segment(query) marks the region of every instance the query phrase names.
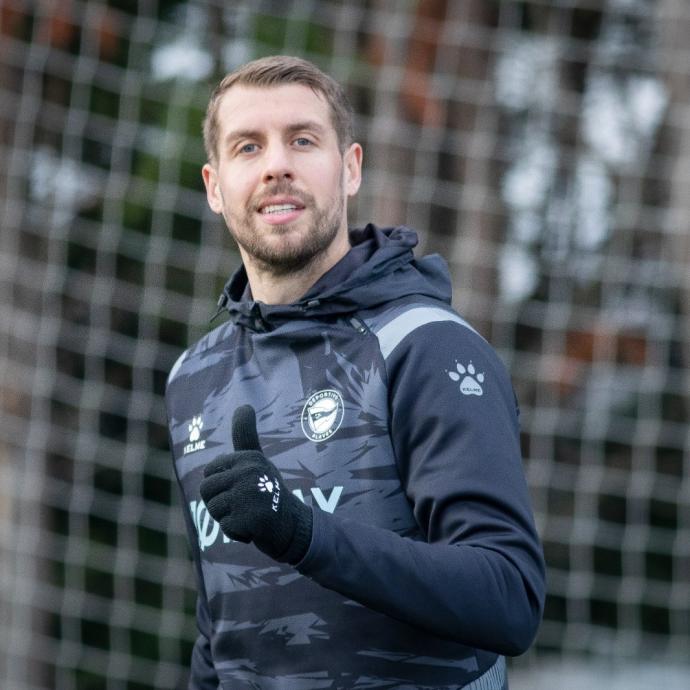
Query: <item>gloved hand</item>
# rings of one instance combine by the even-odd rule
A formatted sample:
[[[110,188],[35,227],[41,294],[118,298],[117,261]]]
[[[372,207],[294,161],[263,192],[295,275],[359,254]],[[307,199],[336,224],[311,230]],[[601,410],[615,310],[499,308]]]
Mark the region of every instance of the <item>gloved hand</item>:
[[[236,409],[232,423],[233,453],[221,456],[207,464],[200,487],[200,493],[209,512],[229,538],[246,543],[251,542],[273,559],[294,565],[304,557],[310,544],[312,532],[312,510],[285,488],[281,474],[271,461],[263,454],[257,434],[255,410],[249,405],[243,405]]]

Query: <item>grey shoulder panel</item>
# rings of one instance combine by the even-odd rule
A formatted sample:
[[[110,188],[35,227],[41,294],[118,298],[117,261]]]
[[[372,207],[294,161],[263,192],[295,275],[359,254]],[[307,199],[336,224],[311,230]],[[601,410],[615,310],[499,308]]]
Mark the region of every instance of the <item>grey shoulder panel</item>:
[[[437,322],[452,322],[457,323],[479,335],[471,325],[461,317],[452,311],[438,307],[426,305],[414,305],[397,315],[378,329],[374,328],[373,330],[378,339],[383,357],[387,359],[400,342],[412,332],[422,326]]]

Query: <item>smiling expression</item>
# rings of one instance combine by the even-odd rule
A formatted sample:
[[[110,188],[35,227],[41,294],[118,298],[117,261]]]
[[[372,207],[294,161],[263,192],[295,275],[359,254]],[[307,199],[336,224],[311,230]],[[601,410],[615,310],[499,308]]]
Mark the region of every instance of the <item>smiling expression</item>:
[[[238,244],[243,260],[249,271],[254,269],[278,275],[286,275],[316,263],[323,264],[325,271],[347,251],[347,197],[357,193],[361,172],[361,147],[355,143],[341,153],[326,99],[306,86],[299,84],[286,84],[265,88],[236,85],[224,94],[218,110],[220,133],[217,160],[206,164],[202,170],[210,208],[223,216],[230,232]]]

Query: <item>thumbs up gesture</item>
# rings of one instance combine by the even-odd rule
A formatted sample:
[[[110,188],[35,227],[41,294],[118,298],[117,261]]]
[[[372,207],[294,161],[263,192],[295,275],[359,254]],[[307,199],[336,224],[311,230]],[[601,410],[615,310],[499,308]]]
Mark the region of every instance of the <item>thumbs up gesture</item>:
[[[200,488],[200,493],[209,512],[229,538],[246,543],[252,542],[262,551],[275,560],[295,565],[303,558],[309,547],[312,531],[312,511],[284,487],[282,476],[276,467],[263,453],[257,433],[255,411],[250,405],[244,405],[236,409],[232,423],[232,436],[234,452],[220,456],[206,465]]]

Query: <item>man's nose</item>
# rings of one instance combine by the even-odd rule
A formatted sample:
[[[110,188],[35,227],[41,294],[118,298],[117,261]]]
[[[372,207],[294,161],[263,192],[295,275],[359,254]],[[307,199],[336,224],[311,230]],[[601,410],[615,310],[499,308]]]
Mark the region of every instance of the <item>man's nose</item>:
[[[268,146],[265,152],[265,163],[263,175],[263,181],[266,182],[283,179],[293,179],[294,175],[292,160],[289,149],[283,143],[276,143]]]

